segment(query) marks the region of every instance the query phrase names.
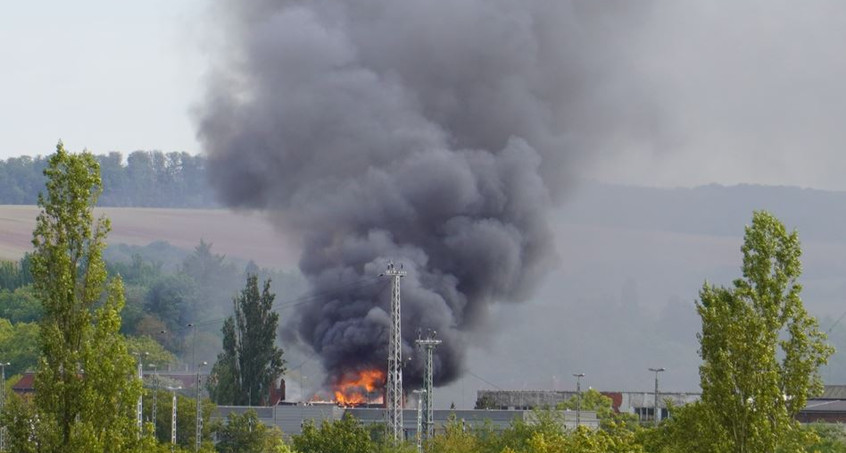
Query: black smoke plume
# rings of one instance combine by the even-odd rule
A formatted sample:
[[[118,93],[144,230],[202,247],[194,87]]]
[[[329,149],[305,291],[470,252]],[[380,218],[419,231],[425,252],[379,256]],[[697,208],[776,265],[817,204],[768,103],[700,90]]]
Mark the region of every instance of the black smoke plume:
[[[209,158],[210,174],[221,199],[230,206],[267,210],[286,231],[300,236],[304,251],[299,265],[316,292],[331,295],[302,307],[295,320],[298,338],[319,354],[331,380],[357,368],[385,368],[389,324],[387,283],[355,285],[380,275],[390,259],[407,270],[402,294],[404,357],[412,355],[418,329],[436,329],[443,345],[436,350],[435,381],[441,385],[460,376],[466,336],[481,324],[490,303],[524,301],[555,255],[547,217],[551,201],[586,157],[591,144],[600,134],[597,124],[647,120],[644,110],[601,100],[604,90],[626,90],[603,79],[611,66],[625,65],[625,53],[611,44],[624,41],[627,24],[606,26],[609,12],[587,2],[545,0],[401,0],[239,1],[222,2],[216,24],[222,32],[201,113],[199,135]],[[406,368],[405,379],[418,382],[423,368],[418,358]]]

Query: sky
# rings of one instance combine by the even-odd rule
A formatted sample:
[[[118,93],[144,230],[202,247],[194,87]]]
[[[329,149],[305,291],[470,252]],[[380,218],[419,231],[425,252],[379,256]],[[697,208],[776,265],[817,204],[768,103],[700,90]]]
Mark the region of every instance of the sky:
[[[736,2],[719,0],[708,2],[648,1],[599,23],[596,38],[617,47],[612,54],[599,49],[597,58],[614,58],[622,62],[602,66],[617,73],[595,97],[598,104],[609,104],[625,112],[624,121],[592,132],[605,138],[589,151],[594,157],[579,173],[590,179],[653,186],[693,186],[715,182],[724,184],[755,183],[846,190],[846,129],[841,124],[846,115],[846,53],[846,2],[823,0],[798,3],[786,0]],[[59,138],[72,150],[87,148],[95,152],[147,150],[202,152],[196,136],[197,117],[208,60],[205,54],[210,0],[119,2],[103,0],[6,2],[0,20],[0,158],[51,153]],[[641,103],[627,103],[631,90],[638,91]]]
[[[4,1],[0,18],[0,118],[0,158],[23,155],[50,154],[60,138],[72,150],[88,149],[96,153],[120,151],[126,154],[135,150],[185,151],[195,154],[199,149],[195,136],[191,110],[197,98],[204,69],[199,31],[205,3],[199,0],[120,2],[104,0],[85,0],[73,2],[35,0],[26,2]]]

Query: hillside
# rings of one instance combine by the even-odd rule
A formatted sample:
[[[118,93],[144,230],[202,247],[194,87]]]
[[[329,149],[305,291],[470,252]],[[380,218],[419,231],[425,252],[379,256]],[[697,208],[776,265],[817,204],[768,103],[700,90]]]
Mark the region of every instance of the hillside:
[[[222,209],[109,208],[98,208],[97,212],[105,215],[112,221],[112,231],[107,239],[110,244],[146,245],[155,241],[165,241],[176,247],[191,250],[202,239],[213,244],[214,252],[245,261],[251,259],[262,266],[286,269],[296,266],[297,252],[291,243],[278,234],[270,224],[257,214],[237,213]],[[38,210],[36,206],[0,205],[0,259],[16,260],[31,249],[31,236]]]

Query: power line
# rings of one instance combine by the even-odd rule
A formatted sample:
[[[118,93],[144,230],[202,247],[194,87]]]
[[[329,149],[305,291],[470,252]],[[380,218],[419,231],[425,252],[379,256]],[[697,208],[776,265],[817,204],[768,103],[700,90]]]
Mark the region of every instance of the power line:
[[[473,371],[466,370],[467,374],[468,374],[474,377],[491,386],[498,390],[504,390],[504,388],[491,382],[480,376],[472,372]]]

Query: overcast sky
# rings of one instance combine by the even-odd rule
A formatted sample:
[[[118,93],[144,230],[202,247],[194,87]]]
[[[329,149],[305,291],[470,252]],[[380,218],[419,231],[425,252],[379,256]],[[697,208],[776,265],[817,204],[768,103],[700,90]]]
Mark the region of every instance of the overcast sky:
[[[728,0],[703,2],[637,2],[639,10],[633,13],[630,3],[625,14],[610,13],[608,22],[591,22],[598,40],[611,35],[611,44],[624,51],[605,54],[611,59],[624,55],[625,63],[600,66],[616,72],[595,102],[629,111],[623,124],[595,124],[593,134],[607,138],[595,144],[594,158],[580,173],[600,180],[663,186],[688,186],[713,182],[782,184],[846,190],[846,127],[842,126],[846,117],[846,2],[831,0],[800,2],[782,0],[737,2]],[[192,110],[199,104],[204,69],[203,36],[209,0],[149,0],[142,2],[32,0],[27,2],[5,1],[0,16],[0,158],[50,153],[59,137],[73,150],[88,148],[97,153],[118,150],[127,153],[137,149],[199,152]],[[626,97],[633,85],[640,94],[639,103],[629,104]]]

